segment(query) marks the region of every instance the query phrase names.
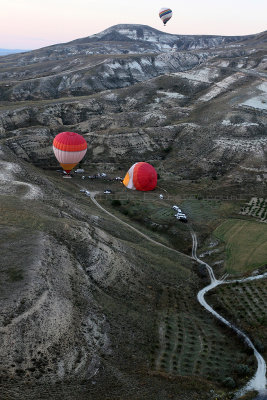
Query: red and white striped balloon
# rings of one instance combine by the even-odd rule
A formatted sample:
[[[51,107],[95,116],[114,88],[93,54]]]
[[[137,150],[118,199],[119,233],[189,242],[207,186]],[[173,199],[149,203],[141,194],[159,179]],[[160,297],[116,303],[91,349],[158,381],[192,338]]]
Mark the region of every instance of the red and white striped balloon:
[[[81,161],[86,153],[87,149],[87,143],[84,138],[80,135],[74,132],[62,132],[57,135],[54,139],[53,144],[53,149],[55,156],[63,169],[69,174],[72,169]]]

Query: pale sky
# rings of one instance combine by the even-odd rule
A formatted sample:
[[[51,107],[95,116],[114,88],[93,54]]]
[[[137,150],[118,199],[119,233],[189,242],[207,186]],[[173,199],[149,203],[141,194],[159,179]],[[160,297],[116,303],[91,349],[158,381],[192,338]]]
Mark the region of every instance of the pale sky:
[[[13,49],[35,49],[53,44],[65,42],[84,37],[97,33],[113,25],[121,23],[136,24],[144,24],[168,33],[179,34],[206,34],[229,35],[243,35],[257,33],[267,30],[267,0],[127,0],[0,0],[0,48]],[[173,12],[173,16],[165,28],[159,18],[158,13],[161,7],[170,7]]]

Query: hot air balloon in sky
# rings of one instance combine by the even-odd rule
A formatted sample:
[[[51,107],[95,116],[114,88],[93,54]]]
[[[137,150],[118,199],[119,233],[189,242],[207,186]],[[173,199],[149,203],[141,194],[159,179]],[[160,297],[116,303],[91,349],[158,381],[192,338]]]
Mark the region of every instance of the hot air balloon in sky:
[[[160,19],[163,21],[164,25],[165,26],[167,22],[171,19],[172,15],[172,10],[169,8],[162,8],[161,10],[160,8],[159,15]]]
[[[157,183],[157,173],[154,167],[149,164],[145,162],[138,162],[133,165],[129,170],[124,178],[123,183],[127,188],[135,190],[144,191],[148,191],[152,190],[156,187]]]
[[[63,169],[69,175],[70,171],[81,161],[86,153],[87,149],[87,143],[84,138],[80,135],[76,133],[72,132],[62,132],[57,135],[54,139],[53,144],[53,149],[55,156]]]

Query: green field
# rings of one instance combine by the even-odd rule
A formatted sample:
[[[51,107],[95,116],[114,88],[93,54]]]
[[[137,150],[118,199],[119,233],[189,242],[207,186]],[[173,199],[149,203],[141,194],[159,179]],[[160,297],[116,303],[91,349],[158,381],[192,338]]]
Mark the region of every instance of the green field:
[[[217,228],[214,233],[215,237],[225,242],[226,250],[226,268],[227,272],[232,273],[248,272],[266,264],[267,264],[267,224],[251,221],[232,219],[228,219]]]

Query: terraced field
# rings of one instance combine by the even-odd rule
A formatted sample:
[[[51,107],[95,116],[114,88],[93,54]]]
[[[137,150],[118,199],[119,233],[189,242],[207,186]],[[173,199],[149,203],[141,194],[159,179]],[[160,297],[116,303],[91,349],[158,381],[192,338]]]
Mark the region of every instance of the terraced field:
[[[254,197],[241,209],[240,214],[244,215],[248,215],[256,218],[263,222],[267,223],[267,199],[266,199]]]
[[[241,283],[222,285],[211,291],[208,298],[208,302],[214,306],[217,311],[222,313],[237,324],[242,330],[247,332],[252,339],[258,349],[267,361],[267,349],[266,345],[267,341],[267,310],[266,306],[267,298],[267,279],[262,279]]]
[[[229,332],[225,332],[215,323],[213,318],[209,314],[202,310],[197,301],[195,304],[196,311],[192,316],[192,303],[194,300],[190,292],[186,289],[176,290],[168,287],[162,292],[158,306],[161,310],[159,314],[157,323],[158,339],[152,359],[152,368],[157,371],[169,374],[187,376],[197,375],[203,377],[221,382],[227,377],[234,376],[237,365],[242,364],[253,364],[253,360],[240,345],[235,336],[228,337]]]
[[[225,243],[226,257],[226,265],[225,265],[227,272],[234,274],[244,272],[248,272],[267,264],[267,226],[258,222],[234,219],[228,219],[221,224],[214,232],[214,236]]]

